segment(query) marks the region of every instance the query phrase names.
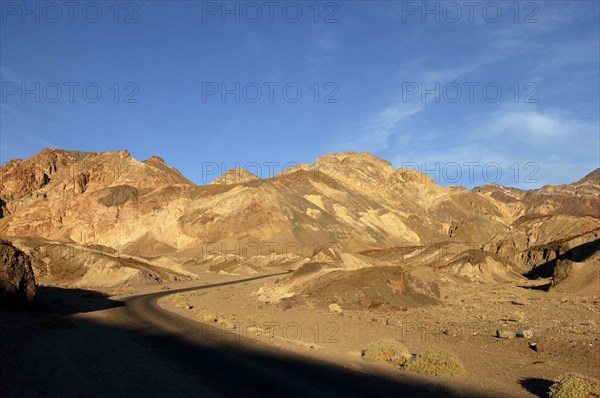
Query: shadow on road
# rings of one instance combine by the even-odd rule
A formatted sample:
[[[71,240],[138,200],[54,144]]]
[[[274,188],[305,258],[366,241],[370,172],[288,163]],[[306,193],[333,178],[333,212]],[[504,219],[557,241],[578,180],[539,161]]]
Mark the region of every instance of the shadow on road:
[[[46,286],[37,286],[37,296],[38,300],[37,307],[37,312],[40,314],[54,313],[62,315],[66,315],[96,311],[125,306],[124,302],[115,300],[108,298],[106,294],[100,292],[82,289],[71,288],[67,289],[58,287]]]

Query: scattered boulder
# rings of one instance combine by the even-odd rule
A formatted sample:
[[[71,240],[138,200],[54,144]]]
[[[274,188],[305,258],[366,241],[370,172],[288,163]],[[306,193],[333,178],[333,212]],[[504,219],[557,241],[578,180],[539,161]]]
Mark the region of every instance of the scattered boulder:
[[[30,257],[7,241],[0,239],[0,308],[6,308],[29,307],[34,305],[36,292],[35,280]]]
[[[498,329],[496,332],[496,337],[501,338],[507,339],[514,338],[516,337],[516,333],[511,330],[503,329]]]
[[[533,342],[530,342],[528,345],[531,350],[532,348],[532,350],[537,352],[538,350],[539,352],[539,347],[537,343]]]
[[[533,329],[528,328],[524,328],[522,329],[518,329],[516,332],[516,337],[519,338],[525,338],[529,339],[533,337],[535,333]]]

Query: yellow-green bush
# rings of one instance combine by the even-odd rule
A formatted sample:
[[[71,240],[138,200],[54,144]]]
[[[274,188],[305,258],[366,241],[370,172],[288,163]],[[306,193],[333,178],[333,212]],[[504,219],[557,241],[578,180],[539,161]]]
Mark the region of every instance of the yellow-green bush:
[[[453,353],[434,347],[418,355],[413,359],[404,365],[404,369],[425,375],[438,376],[453,376],[463,374],[465,371],[463,366],[459,359]]]
[[[389,363],[398,366],[400,366],[407,362],[413,356],[410,352],[403,344],[396,340],[390,339],[381,339],[379,340],[368,344],[366,348],[363,352],[363,359],[370,361]]]
[[[587,398],[600,397],[600,382],[599,380],[574,373],[570,373],[559,378],[555,383],[550,386],[549,395],[550,398]]]

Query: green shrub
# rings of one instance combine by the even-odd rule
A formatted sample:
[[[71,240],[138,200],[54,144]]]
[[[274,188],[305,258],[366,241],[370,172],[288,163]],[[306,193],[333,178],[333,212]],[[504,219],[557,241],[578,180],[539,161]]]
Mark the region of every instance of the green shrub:
[[[368,344],[366,348],[363,352],[363,359],[376,362],[383,362],[395,365],[400,366],[407,362],[412,356],[409,350],[401,343],[396,340],[390,339],[381,339],[379,340]]]
[[[413,359],[404,365],[404,369],[425,375],[438,376],[453,376],[463,374],[465,371],[463,366],[459,359],[453,353],[434,347],[418,355]]]
[[[559,378],[555,383],[550,386],[549,393],[549,398],[587,398],[600,397],[600,382],[599,380],[574,373],[570,373]]]

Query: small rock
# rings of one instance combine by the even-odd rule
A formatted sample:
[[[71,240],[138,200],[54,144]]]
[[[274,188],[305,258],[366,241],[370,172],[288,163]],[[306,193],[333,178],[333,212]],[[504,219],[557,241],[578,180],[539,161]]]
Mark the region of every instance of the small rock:
[[[331,313],[335,313],[340,314],[343,312],[341,307],[337,304],[336,303],[332,303],[328,306],[330,314]]]
[[[399,319],[395,318],[387,318],[386,321],[386,325],[393,326],[401,326],[402,324],[402,323]]]
[[[539,351],[539,346],[534,342],[530,342],[529,344],[529,348],[537,352]]]
[[[525,338],[529,339],[533,337],[534,335],[534,331],[531,329],[518,329],[516,333],[516,337],[519,338]]]
[[[508,339],[516,337],[515,332],[505,329],[498,329],[496,332],[496,337],[499,338],[503,338]]]
[[[525,300],[513,300],[512,299],[511,304],[516,305],[522,306],[530,304]]]

